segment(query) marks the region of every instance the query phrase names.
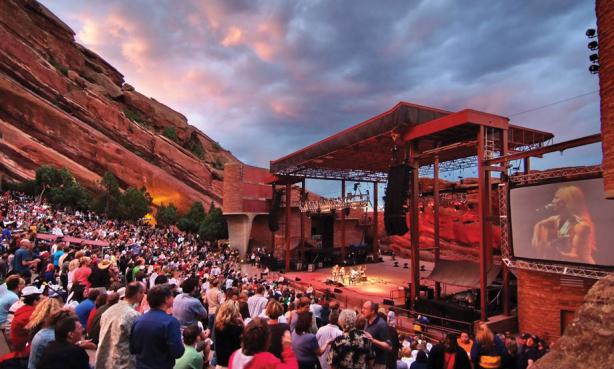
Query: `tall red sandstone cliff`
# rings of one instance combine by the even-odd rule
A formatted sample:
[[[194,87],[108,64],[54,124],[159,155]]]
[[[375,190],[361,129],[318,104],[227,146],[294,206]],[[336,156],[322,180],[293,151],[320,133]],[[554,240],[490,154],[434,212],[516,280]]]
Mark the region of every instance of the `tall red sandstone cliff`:
[[[2,0],[0,4],[0,174],[4,174],[4,180],[17,181],[34,178],[35,169],[42,164],[65,166],[73,172],[78,180],[93,188],[107,169],[112,171],[124,186],[145,186],[154,198],[154,202],[174,203],[184,209],[193,201],[221,204],[223,163],[239,161],[206,135],[188,123],[186,117],[157,101],[142,95],[131,86],[124,83],[123,75],[98,55],[75,42],[75,32],[43,6],[34,0]],[[173,141],[162,134],[165,129],[177,133]]]

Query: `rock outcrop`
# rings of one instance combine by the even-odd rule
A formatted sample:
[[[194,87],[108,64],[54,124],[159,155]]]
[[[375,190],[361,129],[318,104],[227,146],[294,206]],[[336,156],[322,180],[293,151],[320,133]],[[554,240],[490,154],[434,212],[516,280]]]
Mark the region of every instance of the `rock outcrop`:
[[[188,123],[186,117],[163,104],[136,91],[134,87],[124,83],[124,76],[98,55],[75,42],[75,32],[35,0],[6,0],[0,2],[0,171],[8,181],[19,181],[33,178],[37,167],[43,164],[68,167],[85,186],[94,188],[106,170],[113,172],[123,186],[145,186],[154,198],[154,203],[173,203],[184,210],[194,201],[221,204],[223,171],[223,163],[239,161],[202,132]]]
[[[535,363],[533,369],[582,369],[586,368],[597,369],[614,369],[614,353],[612,349],[614,341],[614,296],[614,275],[610,275],[598,282],[590,289],[585,298],[585,302],[577,312],[574,320],[567,328],[564,334],[549,353]]]

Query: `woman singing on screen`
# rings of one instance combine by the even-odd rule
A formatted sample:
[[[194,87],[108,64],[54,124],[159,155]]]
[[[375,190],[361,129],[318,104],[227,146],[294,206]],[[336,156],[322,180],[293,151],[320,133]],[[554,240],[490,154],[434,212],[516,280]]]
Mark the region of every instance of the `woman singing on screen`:
[[[581,189],[576,186],[565,186],[557,190],[550,206],[556,214],[540,221],[534,227],[532,241],[532,247],[538,251],[538,258],[547,259],[557,259],[562,258],[567,261],[589,264],[595,264],[592,254],[596,248],[593,222],[586,206],[584,195]]]

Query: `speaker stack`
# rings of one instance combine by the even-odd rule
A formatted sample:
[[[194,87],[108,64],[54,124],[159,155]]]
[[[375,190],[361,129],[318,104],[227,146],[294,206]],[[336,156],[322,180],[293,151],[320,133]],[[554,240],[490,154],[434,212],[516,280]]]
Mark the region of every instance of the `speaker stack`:
[[[402,235],[407,233],[408,229],[406,221],[406,200],[408,193],[411,170],[409,164],[402,164],[391,167],[388,174],[388,181],[385,196],[384,221],[386,231],[388,235]]]

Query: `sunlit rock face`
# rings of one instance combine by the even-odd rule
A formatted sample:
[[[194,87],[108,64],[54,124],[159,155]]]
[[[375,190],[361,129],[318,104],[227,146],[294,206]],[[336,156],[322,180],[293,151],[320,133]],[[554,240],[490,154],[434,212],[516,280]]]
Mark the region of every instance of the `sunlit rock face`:
[[[64,166],[71,170],[80,182],[93,189],[106,170],[113,172],[123,186],[146,187],[153,197],[156,204],[172,202],[183,210],[194,201],[221,204],[223,172],[223,164],[239,161],[206,135],[188,123],[186,117],[157,101],[140,94],[134,87],[124,83],[123,75],[98,55],[76,43],[74,31],[38,2],[31,0],[6,0],[0,3],[0,170],[6,180],[17,181],[34,178],[35,169],[42,164]]]
[[[604,369],[614,368],[614,350],[612,349],[614,341],[614,275],[610,275],[596,283],[589,291],[585,298],[585,302],[577,312],[574,320],[567,328],[564,334],[549,353],[535,363],[534,369],[579,369],[583,368]]]

